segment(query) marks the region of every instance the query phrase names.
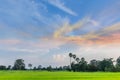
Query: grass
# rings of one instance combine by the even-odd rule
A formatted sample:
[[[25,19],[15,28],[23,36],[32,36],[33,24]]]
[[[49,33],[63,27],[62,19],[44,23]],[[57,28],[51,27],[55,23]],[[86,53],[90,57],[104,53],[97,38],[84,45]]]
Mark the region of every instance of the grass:
[[[104,72],[48,72],[32,71],[0,71],[0,80],[120,80],[120,73]]]

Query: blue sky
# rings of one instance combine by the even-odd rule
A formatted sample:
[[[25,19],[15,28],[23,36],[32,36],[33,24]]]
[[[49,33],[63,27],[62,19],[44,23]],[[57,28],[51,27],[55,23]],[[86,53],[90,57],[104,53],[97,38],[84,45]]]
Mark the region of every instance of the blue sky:
[[[86,57],[87,60],[94,58],[102,59],[104,57],[114,57],[114,58],[118,57],[120,52],[119,50],[120,36],[119,38],[120,24],[120,1],[118,0],[75,0],[77,1],[69,0],[0,0],[0,64],[4,64],[5,65],[9,64],[13,64],[14,60],[19,58],[23,58],[26,62],[27,63],[32,63],[33,65],[37,65],[41,64],[45,66],[50,65],[56,66],[61,65],[67,65],[69,64],[68,53],[72,52],[78,55],[79,56]],[[112,53],[116,53],[115,55]]]

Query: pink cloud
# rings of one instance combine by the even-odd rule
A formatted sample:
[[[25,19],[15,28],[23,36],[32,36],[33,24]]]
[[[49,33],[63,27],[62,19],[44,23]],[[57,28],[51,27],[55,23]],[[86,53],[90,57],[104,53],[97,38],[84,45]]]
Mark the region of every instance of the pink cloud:
[[[0,42],[0,44],[7,45],[12,45],[19,44],[23,41],[16,39],[1,39]]]

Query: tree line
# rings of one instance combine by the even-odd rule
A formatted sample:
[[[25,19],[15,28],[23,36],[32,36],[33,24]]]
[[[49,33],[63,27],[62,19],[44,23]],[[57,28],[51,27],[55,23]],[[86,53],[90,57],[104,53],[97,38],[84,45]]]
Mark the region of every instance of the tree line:
[[[86,72],[93,72],[97,71],[108,72],[106,71],[111,72],[116,72],[120,71],[120,57],[119,57],[115,60],[112,59],[114,58],[105,58],[102,60],[95,60],[97,59],[90,60],[89,64],[85,59],[84,57],[80,58],[78,58],[75,54],[69,53],[70,61],[70,70],[76,72],[81,72],[79,71]],[[72,58],[74,61],[71,61]]]
[[[34,66],[30,63],[27,65],[26,66],[23,59],[19,59],[15,60],[15,61],[13,66],[9,65],[10,66],[0,65],[0,70],[34,70],[47,71],[67,71],[65,70],[69,71],[70,71],[70,70],[69,66],[64,66],[56,67],[52,67],[51,65],[46,67],[42,67],[42,65]],[[29,68],[26,68],[27,67]]]
[[[120,57],[119,57],[115,60],[112,59],[114,58],[105,58],[102,60],[95,60],[97,59],[90,60],[89,64],[85,59],[86,58],[82,57],[80,58],[75,55],[76,54],[69,53],[70,61],[70,65],[57,67],[52,67],[51,65],[47,67],[43,67],[42,65],[34,66],[30,63],[31,64],[25,65],[25,64],[23,59],[19,59],[15,60],[14,64],[13,66],[9,65],[9,66],[0,65],[0,70],[39,70],[44,71],[42,70],[53,71],[66,71],[81,72],[95,72],[97,71],[108,72],[106,71],[111,72],[119,72],[120,70]],[[28,66],[28,68],[25,67]]]

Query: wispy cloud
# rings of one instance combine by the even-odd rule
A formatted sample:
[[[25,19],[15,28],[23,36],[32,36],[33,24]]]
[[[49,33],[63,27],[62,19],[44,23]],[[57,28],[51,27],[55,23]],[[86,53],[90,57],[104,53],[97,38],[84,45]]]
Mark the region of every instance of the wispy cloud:
[[[89,38],[93,39],[91,38],[97,38],[103,35],[110,35],[119,31],[120,31],[120,26],[119,28],[120,24],[120,23],[116,23],[109,26],[104,27],[106,28],[101,29],[98,31],[91,32],[87,34],[83,35],[83,38],[91,39]]]
[[[48,0],[49,3],[62,10],[71,15],[76,16],[77,16],[77,13],[76,13],[72,10],[69,8],[65,6],[64,2],[62,2],[59,0]]]
[[[66,43],[63,41],[51,39],[51,40],[46,39],[42,39],[34,41],[23,40],[15,39],[0,39],[0,50],[4,50],[16,52],[20,52],[33,53],[42,53],[40,52],[45,53],[50,53],[48,52],[52,49],[57,49],[62,45]]]
[[[56,28],[56,27],[60,27],[58,26],[60,25],[65,21],[69,19],[66,17],[61,17],[61,15],[57,14],[48,14],[47,11],[47,5],[43,4],[45,3],[40,2],[38,3],[34,1],[36,0],[29,0],[25,1],[23,0],[17,1],[13,1],[5,0],[7,1],[1,0],[0,7],[1,5],[0,10],[0,15],[1,13],[0,18],[1,16],[0,21],[0,28],[3,28],[0,31],[1,34],[3,34],[8,37],[8,34],[11,38],[11,36],[16,37],[20,36],[20,38],[29,38],[33,39],[34,37],[34,39],[45,36],[51,35]],[[7,7],[5,6],[6,4],[7,6]],[[50,27],[51,29],[48,28]]]
[[[23,48],[17,48],[11,47],[13,48],[9,48],[5,50],[16,52],[20,52],[31,53],[39,53],[43,52],[46,53],[50,51],[48,50],[39,49],[35,49]]]
[[[22,43],[21,42],[21,40],[15,39],[0,39],[0,44],[3,45],[1,44],[6,45],[14,45]]]
[[[89,18],[84,18],[86,19],[81,20],[78,22],[72,25],[68,24],[70,23],[65,23],[64,26],[61,27],[55,31],[52,37],[48,37],[46,38],[47,40],[51,39],[58,42],[60,41],[64,43],[70,42],[71,43],[81,45],[105,45],[114,44],[118,44],[119,46],[120,42],[120,39],[119,41],[120,37],[118,36],[120,35],[119,31],[120,31],[119,25],[120,27],[120,23],[116,23],[109,26],[106,26],[106,27],[96,31],[92,31],[91,33],[91,31],[87,33],[81,35],[67,36],[65,35],[72,32],[74,32],[74,30],[80,29],[84,27],[86,27],[84,26],[90,22],[92,23]],[[95,26],[97,25],[93,23],[94,27]]]
[[[115,23],[115,24],[108,26],[100,30],[93,32],[95,31],[91,32],[90,32],[81,36],[81,38],[78,38],[81,40],[86,42],[87,44],[87,42],[91,44],[100,44],[104,45],[109,44],[120,44],[120,40],[118,39],[120,39],[119,34],[120,36],[119,30],[120,32],[120,26],[119,28],[120,24],[120,23]],[[73,39],[77,41],[78,41],[77,37],[76,39]],[[80,40],[79,42],[81,42]]]
[[[88,23],[89,19],[89,17],[85,17],[84,19],[79,21],[72,25],[68,22],[65,22],[62,27],[61,27],[57,30],[54,32],[53,37],[56,38],[63,37],[67,34],[82,27],[86,24]]]
[[[74,52],[81,56],[81,55],[87,57],[91,58],[92,56],[96,57],[96,52],[100,56],[105,57],[102,55],[108,52],[114,56],[112,53],[117,53],[115,57],[119,55],[120,41],[120,21],[119,23],[120,14],[119,5],[115,5],[107,7],[100,12],[96,12],[94,13],[95,10],[90,10],[93,15],[85,12],[89,12],[90,11],[85,8],[83,8],[83,13],[85,13],[85,15],[81,14],[82,10],[81,10],[79,14],[74,11],[65,4],[64,0],[40,0],[42,1],[36,0],[21,0],[17,1],[13,0],[14,1],[6,0],[1,0],[0,3],[0,51],[1,51],[0,55],[2,55],[1,60],[1,61],[6,60],[6,55],[10,60],[6,61],[7,62],[8,62],[14,59],[20,58],[24,58],[27,62],[31,61],[33,63],[39,64],[43,63],[44,64],[51,63],[60,64],[64,64],[68,57],[68,52],[72,51],[75,48]],[[51,8],[58,8],[58,11],[62,11],[62,12],[63,14],[55,14],[53,9],[48,10],[50,5],[51,6],[55,6]],[[52,60],[53,61],[49,61],[45,59],[45,57]],[[42,2],[44,1],[48,1],[46,3]],[[78,48],[82,49],[83,50],[78,50]],[[77,7],[73,7],[74,10]],[[90,14],[90,17],[86,17],[84,16],[89,16]],[[69,15],[65,15],[67,14],[65,13],[70,14]],[[117,44],[117,48],[115,47]],[[108,46],[112,46],[111,48]],[[73,16],[68,17],[71,15]],[[75,46],[72,45],[74,44]],[[4,55],[5,57],[2,56]]]

